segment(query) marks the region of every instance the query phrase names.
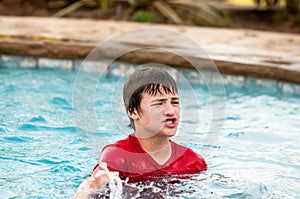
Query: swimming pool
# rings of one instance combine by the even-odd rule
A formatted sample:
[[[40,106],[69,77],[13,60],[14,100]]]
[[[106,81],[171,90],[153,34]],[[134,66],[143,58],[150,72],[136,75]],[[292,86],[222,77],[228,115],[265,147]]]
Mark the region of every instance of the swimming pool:
[[[104,144],[125,137],[128,132],[123,132],[115,125],[110,108],[111,102],[110,97],[119,78],[117,73],[112,73],[109,79],[103,79],[97,90],[95,101],[96,112],[98,121],[101,125],[100,134],[96,132],[90,132],[88,139],[78,132],[77,125],[74,119],[74,110],[72,106],[72,95],[76,71],[57,68],[23,69],[18,67],[0,68],[0,145],[0,192],[1,198],[69,198],[74,192],[83,179],[89,175],[98,158],[89,142],[91,137],[98,140],[99,152]],[[206,135],[207,127],[210,117],[211,104],[207,100],[208,93],[205,85],[191,85],[200,103],[196,106],[184,101],[182,109],[193,110],[199,107],[203,119],[202,123],[203,129],[195,132],[184,129],[184,134],[179,133],[175,138],[177,142],[188,146],[198,152],[204,147],[208,147],[213,149],[205,158],[209,167],[208,171],[201,174],[192,176],[192,180],[183,179],[178,183],[165,183],[164,197],[195,198],[295,198],[300,197],[299,187],[300,179],[300,94],[298,86],[285,84],[279,85],[272,81],[230,76],[224,75],[226,94],[226,116],[221,137],[215,145],[211,146],[203,146],[202,142]],[[121,103],[119,109],[120,118],[128,122]],[[182,95],[185,96],[191,92],[184,84],[178,86],[182,88]],[[86,71],[86,88],[90,84],[89,77],[95,74]],[[192,126],[194,121],[187,119],[182,122]],[[193,137],[193,141],[186,142],[182,137]],[[192,77],[193,72],[183,71]],[[170,178],[168,182],[173,182],[175,178]]]

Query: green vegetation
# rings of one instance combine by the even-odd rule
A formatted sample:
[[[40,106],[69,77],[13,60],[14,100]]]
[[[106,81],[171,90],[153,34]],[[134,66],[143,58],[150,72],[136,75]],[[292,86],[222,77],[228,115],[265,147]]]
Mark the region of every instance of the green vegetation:
[[[223,11],[216,6],[218,1],[198,0],[79,0],[75,1],[70,1],[71,3],[52,16],[61,17],[78,9],[86,5],[92,6],[96,7],[102,10],[115,9],[115,18],[121,20],[130,20],[142,22],[164,22],[178,24],[212,25],[216,25],[221,24],[220,22],[224,23],[224,15]]]
[[[155,14],[153,12],[141,10],[137,10],[134,14],[133,17],[133,21],[140,22],[148,22],[152,23],[157,22],[157,18]]]
[[[83,7],[96,8],[103,12],[109,10],[115,15],[113,19],[122,20],[127,20],[141,22],[149,22],[170,23],[177,24],[200,25],[226,26],[229,22],[229,16],[225,11],[221,9],[220,3],[227,2],[224,0],[62,0],[53,2],[59,5],[66,5],[61,10],[52,16],[60,17],[64,16]],[[281,20],[292,19],[294,24],[299,24],[300,18],[300,0],[252,0],[260,7],[264,6],[268,9],[277,10],[279,22]]]
[[[163,23],[189,25],[212,26],[223,26],[235,28],[250,28],[264,30],[268,30],[288,32],[295,32],[300,33],[300,0],[253,0],[253,6],[245,9],[237,6],[226,5],[227,0],[0,0],[0,15],[35,16],[73,17],[133,21],[140,22]]]

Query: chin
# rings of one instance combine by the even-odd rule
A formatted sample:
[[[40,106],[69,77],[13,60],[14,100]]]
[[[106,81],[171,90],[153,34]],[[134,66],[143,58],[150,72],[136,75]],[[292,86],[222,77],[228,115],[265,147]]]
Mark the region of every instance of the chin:
[[[162,135],[167,137],[171,137],[176,135],[177,131],[178,130],[174,131],[173,130],[171,131],[164,131],[160,133]]]

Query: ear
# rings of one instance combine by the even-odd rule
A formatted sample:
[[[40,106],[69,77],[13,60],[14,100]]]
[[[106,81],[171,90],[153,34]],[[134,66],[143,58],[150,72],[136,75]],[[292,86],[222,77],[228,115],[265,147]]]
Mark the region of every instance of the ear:
[[[136,120],[139,118],[139,115],[136,109],[134,109],[130,111],[128,109],[128,115],[131,119]]]

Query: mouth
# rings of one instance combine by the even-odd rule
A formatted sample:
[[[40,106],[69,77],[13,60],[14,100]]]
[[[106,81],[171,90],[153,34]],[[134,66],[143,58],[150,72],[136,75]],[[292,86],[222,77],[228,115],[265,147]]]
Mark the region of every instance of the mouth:
[[[177,119],[175,118],[168,118],[163,121],[167,127],[175,127],[177,124]]]

